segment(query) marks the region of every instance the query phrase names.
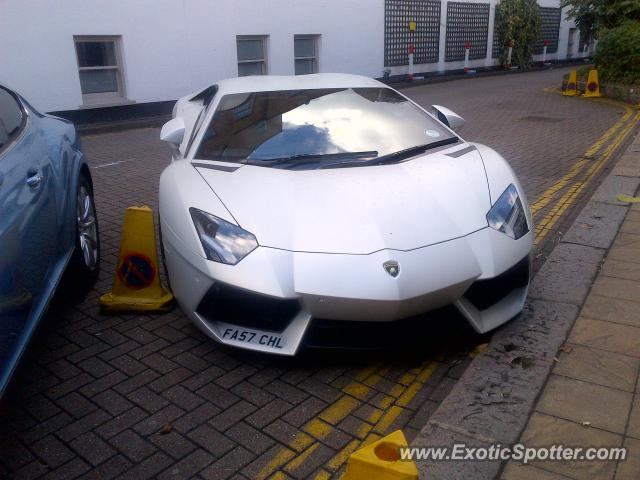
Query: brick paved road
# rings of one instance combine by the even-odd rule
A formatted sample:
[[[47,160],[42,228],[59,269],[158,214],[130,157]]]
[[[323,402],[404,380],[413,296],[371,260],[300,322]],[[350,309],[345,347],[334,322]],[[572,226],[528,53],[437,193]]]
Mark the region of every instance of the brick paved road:
[[[261,478],[276,472],[274,478],[328,478],[341,468],[348,453],[365,441],[401,426],[411,438],[450,390],[468,362],[466,352],[473,345],[487,340],[474,335],[456,318],[449,316],[415,348],[377,353],[309,351],[294,359],[268,357],[221,347],[207,339],[176,310],[162,315],[99,315],[97,297],[110,289],[117,254],[124,207],[141,203],[156,207],[158,178],[170,155],[153,128],[83,138],[84,146],[93,170],[103,249],[101,278],[95,288],[82,302],[72,305],[57,299],[25,357],[0,412],[0,476],[15,478],[136,478]],[[408,89],[403,91],[423,104],[440,103],[457,111],[469,121],[463,133],[467,139],[487,143],[511,160],[531,200],[560,177],[620,115],[619,108],[543,93],[541,88],[559,83],[561,71],[464,80]]]

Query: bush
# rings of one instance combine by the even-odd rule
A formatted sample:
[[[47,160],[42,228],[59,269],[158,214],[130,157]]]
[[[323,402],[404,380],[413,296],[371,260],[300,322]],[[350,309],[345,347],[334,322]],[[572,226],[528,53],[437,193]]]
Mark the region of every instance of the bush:
[[[603,81],[618,82],[629,84],[640,84],[640,21],[628,21],[613,29],[603,32],[597,46],[597,50],[594,58],[599,75]]]
[[[535,43],[539,36],[540,24],[540,16],[536,0],[503,0],[496,6],[495,27],[498,35],[500,48],[499,59],[502,65],[506,64],[507,56],[507,44],[513,41],[513,47],[511,63],[518,66],[522,69],[527,69],[531,63]]]

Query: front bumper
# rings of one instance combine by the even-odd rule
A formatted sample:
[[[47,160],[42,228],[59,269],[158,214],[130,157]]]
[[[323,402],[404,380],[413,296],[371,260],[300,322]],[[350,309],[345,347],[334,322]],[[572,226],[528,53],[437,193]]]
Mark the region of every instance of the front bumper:
[[[162,224],[162,230],[167,266],[174,294],[183,310],[206,334],[223,343],[254,350],[289,355],[296,353],[313,319],[371,322],[386,322],[408,318],[453,304],[479,333],[484,333],[511,319],[523,309],[529,281],[529,256],[532,246],[532,232],[516,241],[490,228],[485,228],[461,238],[409,251],[386,249],[366,255],[331,254],[296,252],[260,247],[234,266],[218,264],[179,247],[182,243],[169,226]],[[398,262],[401,273],[394,278],[385,271],[382,264],[391,260]]]

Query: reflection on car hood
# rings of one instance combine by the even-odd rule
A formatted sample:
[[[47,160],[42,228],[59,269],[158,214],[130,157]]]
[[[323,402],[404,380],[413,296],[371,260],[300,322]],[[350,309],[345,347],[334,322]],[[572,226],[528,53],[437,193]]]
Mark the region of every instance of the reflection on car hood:
[[[241,227],[254,234],[260,245],[295,251],[358,254],[367,254],[384,249],[409,250],[463,236],[487,226],[486,214],[491,206],[486,178],[481,158],[476,149],[456,159],[444,153],[461,150],[461,145],[451,149],[429,154],[401,163],[377,166],[297,171],[244,165],[233,172],[197,167],[202,176],[224,203]]]

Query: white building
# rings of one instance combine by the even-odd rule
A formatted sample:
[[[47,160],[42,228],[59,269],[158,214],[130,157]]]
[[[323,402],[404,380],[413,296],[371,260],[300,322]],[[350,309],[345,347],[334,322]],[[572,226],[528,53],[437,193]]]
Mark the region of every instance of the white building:
[[[496,0],[455,2],[444,0],[0,0],[0,82],[16,89],[43,111],[62,111],[173,100],[221,79],[249,73],[286,74],[313,72],[347,72],[377,77],[408,74],[406,47],[409,42],[416,45],[416,73],[443,72],[463,68],[464,43],[472,41],[470,68],[497,66],[492,50]],[[560,12],[558,0],[538,0],[545,13],[543,33],[549,42],[548,61],[579,56],[578,31]]]

